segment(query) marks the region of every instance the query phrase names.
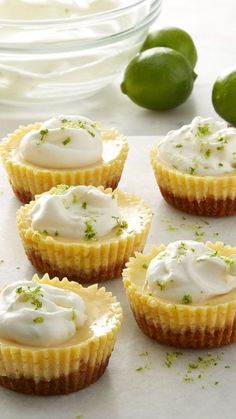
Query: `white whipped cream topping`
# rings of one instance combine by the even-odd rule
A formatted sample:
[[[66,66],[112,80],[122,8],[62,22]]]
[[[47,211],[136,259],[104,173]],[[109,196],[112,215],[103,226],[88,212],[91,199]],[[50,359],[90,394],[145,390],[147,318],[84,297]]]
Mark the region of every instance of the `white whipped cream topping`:
[[[61,115],[53,118],[41,124],[40,130],[33,130],[26,134],[21,141],[19,149],[22,156],[26,161],[42,167],[53,169],[72,169],[81,168],[97,162],[101,159],[103,148],[101,136],[101,132],[96,123],[87,118],[76,115]]]
[[[189,240],[185,241],[177,241],[169,244],[164,251],[160,253],[152,260],[147,269],[145,287],[155,294],[163,298],[173,302],[184,303],[198,303],[203,302],[215,296],[226,294],[236,287],[236,256],[231,258],[222,256],[217,252],[214,251],[204,244],[194,241]]]
[[[84,186],[68,187],[61,185],[54,189],[55,193],[45,193],[38,199],[30,212],[33,229],[54,236],[60,236],[71,239],[97,239],[111,232],[111,230],[120,224],[120,214],[116,195],[112,194],[107,194],[92,186]]]
[[[132,4],[135,0],[0,0],[0,19],[34,20],[67,18],[84,16],[111,10]]]
[[[46,284],[42,284],[25,281],[20,281],[9,285],[0,293],[0,334],[1,338],[7,339],[21,344],[42,347],[48,347],[62,344],[74,336],[78,328],[82,326],[86,320],[84,300],[76,293],[68,291]]]
[[[212,118],[207,118],[195,117],[191,124],[184,126],[178,130],[170,131],[164,139],[158,145],[160,159],[177,170],[194,175],[221,175],[236,170],[236,129],[227,126],[225,122],[214,121]]]

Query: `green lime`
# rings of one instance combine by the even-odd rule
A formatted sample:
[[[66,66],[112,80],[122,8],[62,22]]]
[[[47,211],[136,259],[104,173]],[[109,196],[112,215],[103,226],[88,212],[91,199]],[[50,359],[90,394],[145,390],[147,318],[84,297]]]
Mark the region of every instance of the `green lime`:
[[[169,27],[149,33],[141,49],[143,51],[151,48],[160,47],[164,47],[171,48],[183,54],[189,61],[193,69],[195,67],[197,60],[197,51],[193,41],[190,35],[185,31],[179,28],[173,27]]]
[[[216,112],[224,119],[228,122],[235,126],[236,126],[236,69],[230,69],[223,74],[219,76],[214,84],[212,92],[212,102]]]
[[[192,91],[194,80],[196,76],[188,60],[181,54],[173,49],[165,48],[152,48],[152,49],[139,53],[129,64],[126,69],[121,87],[122,92],[128,95],[130,99],[138,105],[148,109],[161,111],[173,108],[183,103],[188,98]]]

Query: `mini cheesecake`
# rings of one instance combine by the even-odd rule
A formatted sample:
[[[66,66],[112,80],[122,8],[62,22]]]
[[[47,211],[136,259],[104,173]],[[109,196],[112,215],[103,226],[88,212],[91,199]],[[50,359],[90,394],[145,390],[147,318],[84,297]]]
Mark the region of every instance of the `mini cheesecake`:
[[[0,328],[0,384],[5,387],[18,392],[29,394],[46,395],[67,394],[82,389],[96,381],[105,371],[115,344],[117,333],[120,328],[122,317],[121,306],[112,295],[103,288],[98,289],[96,285],[85,288],[78,284],[69,281],[65,278],[61,281],[57,278],[50,279],[46,274],[41,280],[36,274],[32,281],[17,282],[9,287],[14,288],[10,295],[10,299],[17,298],[11,315],[15,315],[16,322],[11,322],[7,316],[8,309],[4,306],[4,295],[0,295],[0,309],[1,313]],[[84,309],[84,313],[78,311],[76,307],[78,297],[83,301],[82,308],[80,303],[80,309]],[[3,318],[7,320],[9,324],[7,329],[3,322]],[[23,305],[27,305],[27,313],[23,309]],[[77,322],[77,327],[71,330],[72,326]],[[3,289],[2,293],[7,293],[8,289]],[[45,297],[45,292],[50,295]],[[57,326],[60,320],[60,327]],[[50,313],[48,310],[50,304]]]
[[[209,242],[205,245],[201,243],[192,241],[178,241],[167,246],[154,247],[148,255],[136,254],[135,258],[131,258],[126,268],[123,272],[123,281],[131,308],[138,326],[148,336],[160,343],[183,348],[208,348],[219,347],[236,341],[236,248],[225,246],[219,242],[214,244]]]
[[[36,194],[40,194],[59,184],[76,185],[90,185],[116,188],[120,179],[128,153],[128,143],[124,136],[114,129],[103,128],[98,124],[84,117],[72,115],[66,116],[61,115],[42,123],[37,123],[24,127],[20,127],[0,143],[0,155],[13,190],[22,203],[29,203]]]
[[[127,261],[138,251],[142,251],[145,245],[152,219],[152,213],[145,201],[134,195],[116,190],[80,186],[76,187],[70,187],[61,185],[44,194],[37,196],[36,200],[27,205],[20,208],[17,213],[17,224],[19,232],[27,257],[38,271],[62,278],[66,276],[70,279],[83,283],[90,282],[98,282],[109,279],[119,277]],[[44,224],[34,224],[34,218],[40,217],[41,213]],[[39,204],[39,212],[33,216]]]
[[[157,183],[163,196],[167,203],[182,211],[192,214],[204,216],[224,216],[236,214],[236,129],[232,127],[228,127],[225,122],[215,122],[210,118],[205,119],[198,117],[193,120],[191,124],[184,126],[178,130],[169,132],[165,138],[151,150],[151,163],[153,168]]]

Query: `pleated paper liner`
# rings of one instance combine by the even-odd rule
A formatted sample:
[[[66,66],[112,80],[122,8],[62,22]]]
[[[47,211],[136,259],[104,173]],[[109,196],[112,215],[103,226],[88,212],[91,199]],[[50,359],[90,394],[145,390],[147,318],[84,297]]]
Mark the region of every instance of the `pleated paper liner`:
[[[126,263],[130,257],[134,255],[135,251],[143,251],[150,228],[152,216],[149,206],[141,199],[133,195],[117,190],[113,192],[118,195],[118,205],[120,199],[124,199],[128,206],[134,206],[133,217],[142,215],[142,223],[136,231],[127,232],[125,231],[118,236],[114,232],[114,237],[110,238],[105,241],[91,241],[71,242],[60,240],[60,236],[55,238],[36,231],[31,228],[31,220],[29,216],[29,211],[34,206],[34,201],[18,210],[17,215],[17,224],[20,236],[27,256],[38,271],[63,278],[65,275],[69,279],[84,283],[98,282],[113,278],[119,277]],[[107,193],[111,193],[111,189],[100,189]]]
[[[102,131],[102,136],[104,143],[111,141],[118,141],[121,145],[119,152],[117,152],[117,156],[108,161],[104,161],[88,168],[68,170],[46,169],[33,165],[22,162],[12,157],[12,152],[17,149],[23,136],[31,130],[40,128],[40,123],[25,127],[21,127],[7,137],[0,145],[0,154],[12,188],[17,197],[24,203],[28,203],[33,199],[36,194],[42,193],[59,184],[66,184],[70,186],[79,185],[88,185],[110,187],[115,190],[119,182],[128,153],[128,144],[126,139],[115,130],[111,129]]]
[[[236,171],[233,175],[211,176],[198,176],[181,173],[177,170],[166,165],[165,163],[161,162],[158,156],[158,148],[156,145],[151,151],[151,163],[153,168],[157,183],[164,198],[168,203],[178,209],[194,215],[209,216],[227,216],[236,214]]]
[[[0,343],[0,384],[14,391],[31,394],[46,395],[65,394],[79,390],[89,385],[97,380],[104,372],[107,366],[115,344],[117,333],[120,328],[123,316],[121,306],[112,295],[103,288],[98,289],[97,285],[93,285],[86,289],[87,294],[101,301],[105,299],[109,304],[110,315],[114,318],[109,327],[104,328],[103,334],[99,336],[93,336],[82,342],[68,346],[47,348],[23,347],[19,345]],[[36,274],[32,281],[51,285],[78,293],[84,288],[76,283],[70,282],[65,278],[60,282],[58,278],[50,279],[47,274],[40,280]]]
[[[144,291],[134,282],[143,267],[143,264],[149,265],[150,261],[165,248],[163,245],[159,247],[154,247],[148,255],[136,254],[135,258],[131,258],[123,272],[123,282],[127,293],[128,299],[136,321],[141,330],[148,336],[160,343],[183,348],[210,348],[222,346],[236,341],[236,298],[229,299],[229,302],[212,305],[185,305],[166,301],[153,295],[149,291]],[[223,255],[228,256],[236,253],[236,249],[219,242],[206,244],[214,250],[218,250]],[[144,280],[145,271],[143,270],[143,282]]]

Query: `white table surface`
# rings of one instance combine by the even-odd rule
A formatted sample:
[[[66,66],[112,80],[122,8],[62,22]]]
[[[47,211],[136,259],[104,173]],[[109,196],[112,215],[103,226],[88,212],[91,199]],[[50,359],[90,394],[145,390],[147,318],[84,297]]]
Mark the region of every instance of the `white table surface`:
[[[236,401],[234,393],[236,378],[236,344],[210,351],[215,356],[223,351],[224,355],[219,365],[208,369],[201,380],[189,384],[183,381],[186,365],[197,357],[207,354],[207,351],[185,350],[174,368],[168,369],[164,364],[166,352],[176,350],[158,344],[147,337],[139,330],[132,316],[121,280],[108,281],[105,285],[121,302],[124,312],[124,321],[113,353],[108,368],[103,376],[96,383],[81,391],[67,396],[48,397],[28,396],[12,392],[0,387],[0,419],[75,419],[79,414],[84,419],[200,419],[235,419]],[[204,240],[215,240],[215,233],[219,234],[216,238],[236,246],[235,225],[235,217],[221,218],[217,219],[192,217],[173,209],[164,202],[157,188],[149,162],[149,150],[158,139],[146,137],[129,137],[130,151],[120,185],[121,189],[139,194],[149,202],[155,215],[145,252],[154,244],[166,243],[179,239],[195,239],[195,231],[202,231]],[[24,278],[30,279],[35,272],[26,258],[15,225],[15,211],[20,205],[10,189],[5,174],[0,166],[0,261],[0,284]],[[150,363],[150,368],[138,373],[135,369]],[[145,358],[138,354],[147,351],[149,355]],[[231,369],[225,369],[225,365],[229,365]],[[217,381],[218,385],[213,384]]]
[[[196,69],[198,75],[192,95],[186,103],[174,110],[162,113],[148,111],[135,105],[124,95],[119,90],[119,80],[109,86],[95,96],[72,105],[59,108],[59,111],[67,113],[71,111],[102,121],[106,126],[115,126],[127,135],[161,135],[188,122],[196,115],[216,117],[211,101],[211,92],[212,86],[218,74],[223,70],[235,65],[236,49],[235,37],[236,33],[235,25],[236,7],[235,0],[163,0],[163,8],[162,13],[155,26],[176,26],[187,30],[192,36],[196,44],[199,57]],[[51,107],[46,107],[43,115],[36,114],[32,111],[25,117],[20,115],[20,109],[16,110],[20,117],[10,120],[6,108],[0,107],[0,136],[4,135],[20,124],[47,117],[58,111]]]

